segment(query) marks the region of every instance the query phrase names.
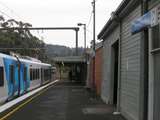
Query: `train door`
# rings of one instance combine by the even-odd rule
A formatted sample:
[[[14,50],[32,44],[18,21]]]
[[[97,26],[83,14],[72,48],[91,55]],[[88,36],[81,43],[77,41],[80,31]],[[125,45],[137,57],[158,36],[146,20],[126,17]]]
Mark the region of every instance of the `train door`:
[[[26,92],[25,88],[26,84],[25,86],[26,82],[25,79],[26,81],[25,77],[25,73],[24,75],[25,69],[24,71],[25,65],[23,64],[19,64],[18,68],[19,67],[18,75],[19,77],[18,78],[20,79],[18,79],[20,83],[19,84],[19,94],[24,94],[25,90]]]
[[[18,63],[16,62],[14,66],[15,68],[14,67],[15,71],[14,73],[15,75],[15,87],[16,85],[15,89],[16,87],[15,92],[16,97],[17,96],[21,94],[21,87],[20,74],[20,68],[18,67],[20,67]]]
[[[29,87],[28,79],[27,75],[28,77],[27,73],[28,75],[28,70],[26,65],[25,64],[21,64],[20,67],[20,72],[19,70],[20,74],[19,72],[20,76],[19,76],[20,78],[19,82],[20,80],[20,84],[19,88],[20,86],[20,92],[21,90],[20,94],[25,94],[23,93],[27,92],[28,87]]]
[[[16,71],[15,67],[12,63],[10,66],[9,64],[9,89],[10,87],[9,96],[10,100],[11,99],[18,94],[17,91],[18,89],[16,85],[16,73],[15,75]]]
[[[23,71],[23,76],[24,88],[24,92],[26,92],[28,88],[27,75],[27,68],[24,64]]]
[[[18,68],[17,61],[13,59],[4,58],[4,62],[5,70],[6,77],[8,88],[8,100],[12,99],[16,96],[18,95],[19,89],[19,73]]]
[[[18,78],[17,76],[18,86],[18,91],[19,95],[24,94],[26,91],[27,93],[27,90],[29,86],[29,85],[28,70],[26,65],[24,63],[18,64],[17,65],[17,72],[18,70],[17,74]]]

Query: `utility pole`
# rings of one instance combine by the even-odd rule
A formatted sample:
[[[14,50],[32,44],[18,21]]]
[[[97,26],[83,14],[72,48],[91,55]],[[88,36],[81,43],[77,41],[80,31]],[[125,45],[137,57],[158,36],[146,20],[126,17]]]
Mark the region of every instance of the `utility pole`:
[[[95,10],[96,12],[95,7],[95,0],[93,0],[92,4],[93,6],[93,87],[94,93],[96,88],[95,81],[95,53],[96,53],[95,49],[96,35],[95,22],[96,22],[95,17]]]
[[[96,13],[95,12],[95,0],[93,0],[92,4],[93,6],[93,49],[95,53],[95,47],[96,37],[96,33],[95,30],[96,32],[95,25],[96,25],[95,22],[96,22],[95,17]]]

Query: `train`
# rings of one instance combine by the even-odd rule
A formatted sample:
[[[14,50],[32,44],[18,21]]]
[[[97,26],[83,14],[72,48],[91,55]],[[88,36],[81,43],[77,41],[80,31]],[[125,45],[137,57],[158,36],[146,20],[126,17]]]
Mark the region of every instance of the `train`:
[[[46,84],[52,81],[52,68],[51,64],[44,63],[37,61],[30,60],[28,59],[20,58],[15,55],[15,56],[8,55],[1,53],[0,54],[0,104],[4,104],[4,103],[14,99],[30,91]]]

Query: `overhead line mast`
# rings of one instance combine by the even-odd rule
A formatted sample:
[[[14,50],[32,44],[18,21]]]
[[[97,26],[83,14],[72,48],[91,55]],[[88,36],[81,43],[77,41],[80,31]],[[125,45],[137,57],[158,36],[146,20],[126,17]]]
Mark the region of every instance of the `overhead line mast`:
[[[78,57],[78,35],[79,27],[30,27],[26,28],[16,27],[13,27],[9,28],[0,28],[0,31],[5,30],[74,30],[76,33],[76,49],[75,53]]]

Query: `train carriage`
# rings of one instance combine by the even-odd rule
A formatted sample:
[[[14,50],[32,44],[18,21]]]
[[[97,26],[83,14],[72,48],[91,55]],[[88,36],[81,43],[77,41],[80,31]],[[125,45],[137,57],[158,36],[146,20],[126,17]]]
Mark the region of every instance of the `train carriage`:
[[[14,98],[26,93],[27,92],[51,81],[51,65],[35,61],[24,59],[3,54],[0,53],[0,103],[3,103],[4,101],[14,99]]]

